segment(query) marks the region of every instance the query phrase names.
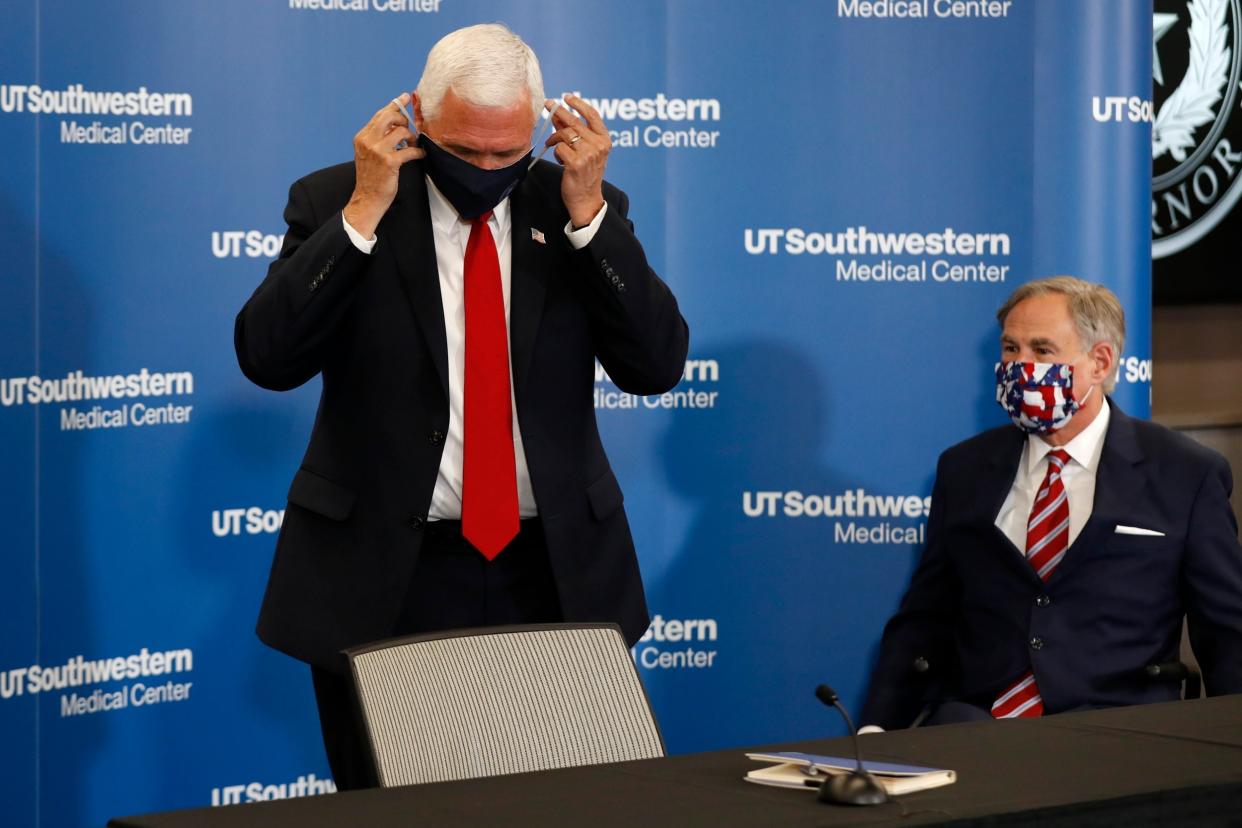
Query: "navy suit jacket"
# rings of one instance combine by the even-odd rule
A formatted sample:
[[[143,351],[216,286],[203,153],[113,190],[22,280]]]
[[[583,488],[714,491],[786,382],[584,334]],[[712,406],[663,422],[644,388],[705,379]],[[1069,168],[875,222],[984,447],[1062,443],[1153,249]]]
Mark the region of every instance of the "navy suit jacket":
[[[1026,435],[1010,425],[988,431],[944,451],[938,463],[925,549],[896,615],[887,624],[860,721],[889,728],[907,727],[927,701],[955,699],[986,707],[1026,669],[1033,669],[1047,713],[1176,699],[1178,686],[1153,682],[1144,675],[1146,665],[1178,660],[1184,616],[1209,695],[1242,692],[1242,552],[1229,499],[1233,480],[1222,456],[1164,427],[1126,416],[1114,403],[1098,469],[1092,515],[1046,584],[994,522],[1016,475]],[[1150,529],[1163,536],[1117,534],[1117,525]],[[921,675],[912,665],[922,657],[931,669]]]
[[[370,256],[357,251],[343,229],[341,211],[354,189],[353,163],[323,169],[293,183],[285,216],[289,227],[281,254],[235,321],[235,347],[241,369],[258,386],[284,391],[322,374],[322,394],[308,448],[293,481],[257,627],[262,641],[293,656],[329,669],[341,669],[340,649],[391,636],[417,560],[449,422],[447,345],[427,190],[420,162],[402,167],[396,199],[377,229],[378,241]],[[645,631],[649,618],[621,493],[597,433],[593,396],[596,357],[621,389],[638,394],[664,393],[681,379],[688,347],[688,329],[672,293],[650,268],[629,221],[625,194],[606,183],[607,213],[590,246],[575,251],[561,231],[569,219],[560,197],[560,166],[540,161],[510,197],[512,234],[510,349],[515,398],[526,456],[565,620],[618,622],[631,644]]]

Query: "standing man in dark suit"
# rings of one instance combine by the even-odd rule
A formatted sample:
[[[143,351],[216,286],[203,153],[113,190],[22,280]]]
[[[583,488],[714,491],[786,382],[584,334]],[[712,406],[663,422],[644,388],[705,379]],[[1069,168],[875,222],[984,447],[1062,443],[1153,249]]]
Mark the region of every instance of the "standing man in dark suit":
[[[1209,694],[1242,693],[1242,553],[1229,500],[1233,479],[1223,457],[1164,427],[1128,417],[1106,395],[1114,386],[1125,336],[1124,315],[1118,299],[1106,288],[1066,276],[1023,284],[999,310],[1002,361],[997,370],[997,398],[1016,426],[989,430],[945,451],[938,464],[925,550],[898,611],[886,627],[861,721],[882,728],[907,727],[926,704],[931,704],[930,724],[1055,713],[1080,708],[1175,700],[1180,688],[1148,679],[1146,665],[1178,661],[1184,616]]]
[[[389,636],[471,626],[568,620],[617,622],[633,645],[650,620],[621,494],[598,435],[592,393],[596,358],[621,388],[636,394],[664,393],[682,378],[689,334],[673,294],[650,268],[627,215],[627,197],[602,179],[611,143],[599,113],[578,97],[552,115],[556,131],[547,139],[561,165],[532,160],[532,133],[545,104],[538,60],[521,38],[501,25],[480,25],[450,33],[432,48],[417,90],[384,106],[354,138],[355,161],[322,170],[293,183],[285,213],[288,229],[281,255],[237,317],[234,340],[241,369],[258,386],[285,391],[322,374],[323,391],[310,443],[293,483],[257,628],[263,642],[310,664],[328,757],[339,789],[374,785],[367,751],[354,719],[341,649]],[[402,112],[412,102],[415,125]]]

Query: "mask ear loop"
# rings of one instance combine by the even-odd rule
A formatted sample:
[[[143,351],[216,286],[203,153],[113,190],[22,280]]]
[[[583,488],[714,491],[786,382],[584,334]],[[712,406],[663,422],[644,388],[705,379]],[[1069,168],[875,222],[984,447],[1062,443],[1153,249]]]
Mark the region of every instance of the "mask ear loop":
[[[416,130],[415,121],[409,110],[406,106],[401,103],[399,98],[394,98],[392,102],[397,105],[408,121],[409,127],[412,131]],[[404,138],[393,148],[397,150],[405,149],[408,147],[408,143]]]
[[[553,122],[552,117],[557,110],[564,104],[561,98],[556,99],[552,109],[547,111],[545,117],[551,128],[545,135],[542,125],[539,129],[539,137],[535,144],[540,143],[547,140],[555,130],[555,126]],[[528,166],[527,171],[533,168],[535,165],[552,146],[548,145],[535,157],[532,160]]]
[[[1081,399],[1075,397],[1073,387],[1073,381],[1075,373],[1072,363],[1067,363],[1070,368],[1070,382],[1069,389],[1071,397],[1074,397],[1073,402],[1078,409],[1087,401],[1095,389],[1097,384],[1092,383]]]

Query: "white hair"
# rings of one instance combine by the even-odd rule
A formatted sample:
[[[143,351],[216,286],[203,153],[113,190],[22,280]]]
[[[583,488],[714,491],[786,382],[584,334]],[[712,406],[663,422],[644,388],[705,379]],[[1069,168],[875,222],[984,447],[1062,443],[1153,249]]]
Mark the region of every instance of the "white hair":
[[[1114,351],[1114,362],[1104,386],[1105,393],[1111,393],[1115,388],[1117,363],[1124,347],[1126,331],[1124,310],[1117,296],[1106,287],[1071,276],[1057,276],[1028,282],[1016,288],[997,312],[997,319],[1002,328],[1009,313],[1017,304],[1031,297],[1047,294],[1058,294],[1067,297],[1068,307],[1084,349],[1088,350],[1100,342],[1110,343]]]
[[[417,89],[423,118],[435,119],[445,95],[449,89],[471,104],[488,107],[508,107],[521,100],[524,93],[528,93],[533,116],[537,119],[543,110],[544,97],[542,77],[538,60],[532,49],[516,34],[502,23],[475,25],[453,31],[438,41],[430,51]]]

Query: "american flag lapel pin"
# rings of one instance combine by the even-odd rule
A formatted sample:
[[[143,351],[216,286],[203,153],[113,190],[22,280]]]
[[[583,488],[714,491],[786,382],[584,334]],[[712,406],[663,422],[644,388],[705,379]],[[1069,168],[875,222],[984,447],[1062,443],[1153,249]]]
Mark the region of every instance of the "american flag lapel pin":
[[[546,239],[544,233],[538,229],[531,227],[531,236],[532,240],[540,244],[546,244]]]

